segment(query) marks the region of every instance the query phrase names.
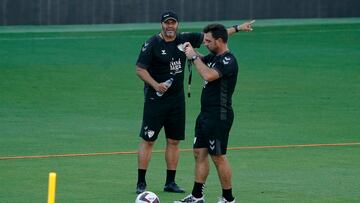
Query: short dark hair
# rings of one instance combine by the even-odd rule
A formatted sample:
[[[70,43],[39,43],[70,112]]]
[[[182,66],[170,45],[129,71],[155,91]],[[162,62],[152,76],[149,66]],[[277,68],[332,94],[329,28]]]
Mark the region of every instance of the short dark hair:
[[[203,29],[203,33],[212,33],[213,38],[216,39],[222,38],[225,44],[226,42],[227,44],[228,36],[227,30],[224,25],[220,24],[209,24]]]

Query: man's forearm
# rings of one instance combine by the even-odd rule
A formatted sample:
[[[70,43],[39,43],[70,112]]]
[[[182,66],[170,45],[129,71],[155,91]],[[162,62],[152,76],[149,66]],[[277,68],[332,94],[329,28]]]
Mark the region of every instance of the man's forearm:
[[[211,68],[209,68],[205,63],[204,64],[200,58],[198,58],[192,62],[195,64],[197,70],[202,78],[206,81],[210,82],[219,78],[219,75],[217,71]]]
[[[158,82],[154,80],[147,70],[139,67],[136,68],[136,73],[140,79],[144,81],[146,83],[153,87],[155,90],[158,83]]]
[[[247,31],[252,31],[252,25],[255,21],[256,20],[252,20],[241,24],[232,25],[234,26],[227,28],[228,35],[231,35],[237,32],[242,31],[249,32]]]
[[[239,26],[237,25],[227,28],[227,31],[228,35],[231,35],[235,33],[239,31],[240,30],[237,31],[235,28],[235,26]]]

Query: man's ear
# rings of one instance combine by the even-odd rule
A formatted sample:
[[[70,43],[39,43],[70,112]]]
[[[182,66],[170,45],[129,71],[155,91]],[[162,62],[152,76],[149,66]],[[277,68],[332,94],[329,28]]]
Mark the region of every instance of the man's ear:
[[[224,43],[224,40],[221,38],[219,38],[215,40],[216,42],[216,44],[217,46]]]

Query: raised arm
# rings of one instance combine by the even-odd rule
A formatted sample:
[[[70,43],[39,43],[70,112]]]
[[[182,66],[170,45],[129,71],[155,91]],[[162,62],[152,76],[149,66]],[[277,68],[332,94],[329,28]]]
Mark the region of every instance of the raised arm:
[[[247,22],[246,22],[239,25],[238,24],[231,27],[227,29],[228,35],[231,35],[237,32],[242,31],[247,32],[252,31],[252,25],[255,21],[256,20],[252,20]]]
[[[200,59],[201,57],[194,49],[191,45],[190,43],[186,42],[185,44],[184,42],[185,49],[185,53],[188,59],[192,61],[200,75],[205,81],[210,82],[215,80],[219,78],[220,76],[218,72],[215,69],[211,68],[210,68]]]

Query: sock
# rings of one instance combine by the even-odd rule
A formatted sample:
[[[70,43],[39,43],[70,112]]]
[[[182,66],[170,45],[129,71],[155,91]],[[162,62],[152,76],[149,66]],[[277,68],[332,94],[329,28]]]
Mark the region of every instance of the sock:
[[[166,183],[167,184],[171,182],[175,182],[175,180],[176,170],[167,170]]]
[[[202,183],[194,182],[193,190],[192,191],[192,195],[196,198],[201,198],[203,195],[203,189],[205,185],[206,184]]]
[[[232,200],[233,202],[234,198],[232,194],[232,190],[231,188],[229,189],[222,189],[222,195],[226,200],[231,202]]]
[[[144,169],[138,169],[138,183],[142,182],[146,183],[145,179],[146,171],[148,170]]]

